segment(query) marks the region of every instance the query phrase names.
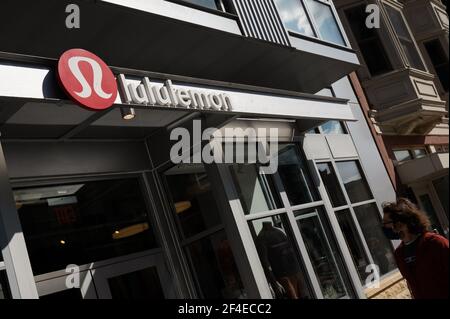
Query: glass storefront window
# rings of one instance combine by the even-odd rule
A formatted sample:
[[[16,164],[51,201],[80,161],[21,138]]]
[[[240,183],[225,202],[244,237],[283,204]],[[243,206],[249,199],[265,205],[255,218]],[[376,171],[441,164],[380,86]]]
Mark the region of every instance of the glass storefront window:
[[[285,25],[287,29],[301,34],[314,37],[315,35],[310,22],[306,13],[305,9],[301,0],[275,0],[281,18]]]
[[[377,206],[374,202],[370,204],[363,205],[354,208],[356,216],[374,261],[379,266],[381,275],[386,274],[395,269],[396,265],[391,243],[384,234],[382,230],[381,217]]]
[[[385,7],[389,17],[391,23],[399,40],[405,54],[408,60],[410,66],[416,69],[425,70],[425,68],[417,48],[411,35],[406,24],[401,12],[386,4]]]
[[[274,196],[277,192],[272,191],[274,188],[270,176],[259,174],[259,169],[257,165],[247,164],[249,165],[241,164],[236,164],[231,166],[231,170],[233,177],[245,214],[250,214],[263,212],[282,207],[278,197]]]
[[[422,205],[423,209],[425,213],[429,219],[431,224],[431,229],[429,230],[435,230],[439,232],[439,234],[444,235],[442,228],[438,220],[437,215],[430,197],[428,194],[424,194],[419,196],[419,199]]]
[[[338,180],[334,170],[331,163],[318,163],[317,166],[321,177],[329,197],[333,206],[334,207],[338,207],[346,205],[346,201]]]
[[[166,179],[175,205],[175,209],[176,217],[181,233],[184,238],[188,238],[213,227],[221,224],[221,220],[208,177],[203,168],[201,168],[194,173],[186,174],[166,175]]]
[[[243,287],[240,277],[225,231],[220,232],[204,238],[191,244],[186,247],[187,254],[189,258],[194,276],[195,281],[201,294],[201,297],[207,299],[242,299],[246,298],[246,293]]]
[[[206,299],[244,299],[246,295],[236,263],[220,217],[219,209],[214,196],[209,178],[206,173],[203,166],[189,165],[182,165],[168,171],[165,176],[174,205],[176,218],[182,235],[185,239],[181,242],[191,269],[192,277],[195,283],[200,297]]]
[[[433,185],[440,201],[445,213],[448,219],[449,217],[449,195],[448,197],[449,191],[449,176],[447,175],[445,176],[437,179],[433,181]]]
[[[278,158],[279,166],[278,171],[291,205],[294,206],[313,202],[319,200],[319,197],[316,190],[313,185],[308,169],[306,165],[306,161],[300,153],[297,146],[293,144],[280,145],[280,148]]]
[[[9,290],[8,280],[7,277],[6,270],[0,270],[0,299],[12,299],[12,297]]]
[[[21,189],[16,189],[14,193],[16,204],[23,230],[34,274],[36,275],[66,268],[70,264],[82,265],[97,261],[113,258],[159,247],[156,238],[157,227],[151,223],[147,211],[147,207],[141,189],[139,180],[135,179],[96,181]]]
[[[349,197],[351,202],[355,203],[373,199],[373,197],[368,184],[362,172],[362,169],[357,161],[346,161],[342,162],[337,162],[336,165]]]
[[[289,223],[285,215],[277,215],[252,221],[249,224],[258,252],[264,271],[274,298],[283,299],[309,299],[313,298],[307,279],[306,273],[300,259]]]
[[[353,260],[363,285],[365,284],[365,280],[367,277],[366,269],[370,262],[365,251],[363,244],[359,235],[351,214],[350,210],[346,209],[341,211],[336,212],[336,215],[347,245],[349,248]]]
[[[351,294],[347,290],[348,284],[348,280],[344,271],[345,267],[336,244],[335,240],[324,214],[324,210],[321,208],[319,209],[309,209],[295,212],[295,216],[299,228],[318,279],[325,299],[334,299],[351,297]]]
[[[313,16],[315,24],[319,30],[322,39],[331,42],[342,45],[345,45],[345,42],[335,17],[331,8],[331,4],[325,3],[323,1],[313,0],[306,0],[309,8]]]
[[[339,121],[329,121],[322,125],[321,126],[323,134],[347,134],[346,130],[343,123]]]

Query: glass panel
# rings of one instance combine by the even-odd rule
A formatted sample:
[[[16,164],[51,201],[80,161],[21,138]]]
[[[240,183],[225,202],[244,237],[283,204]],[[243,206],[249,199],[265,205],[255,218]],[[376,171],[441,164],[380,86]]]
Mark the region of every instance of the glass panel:
[[[343,124],[339,121],[329,121],[322,125],[321,126],[324,135],[325,134],[347,134]]]
[[[437,75],[445,91],[448,92],[449,88],[449,60],[446,55],[440,40],[436,39],[428,42],[425,42],[424,45],[430,59],[433,65]]]
[[[219,232],[188,245],[186,248],[194,277],[201,295],[204,299],[245,299],[246,295],[229,242],[224,231]]]
[[[381,275],[383,275],[395,269],[396,265],[390,241],[387,239],[382,230],[381,217],[378,209],[375,203],[359,206],[354,208],[357,219],[364,235],[368,246],[373,258],[374,262],[379,266]]]
[[[439,198],[441,204],[447,216],[448,219],[449,217],[449,195],[448,197],[449,191],[449,176],[447,175],[443,177],[435,180],[434,179],[433,183],[435,190]]]
[[[0,273],[0,299],[12,299],[12,297],[10,293],[9,288],[8,282],[7,275],[5,270],[1,270]]]
[[[321,163],[317,164],[318,170],[328,194],[329,197],[332,203],[333,207],[338,207],[346,205],[346,201],[340,185],[333,168],[331,163]]]
[[[442,228],[438,220],[437,215],[431,200],[430,196],[428,194],[424,194],[420,196],[419,197],[422,206],[425,213],[429,219],[431,224],[431,230],[435,230],[439,232],[439,234],[444,235]]]
[[[365,285],[365,281],[369,273],[366,273],[366,269],[370,262],[367,256],[362,242],[350,212],[348,209],[342,211],[336,212],[336,214],[340,227],[342,231],[356,268],[360,277],[362,285]]]
[[[283,214],[252,221],[249,224],[255,243],[257,247],[259,256],[274,298],[281,299],[310,299],[314,297],[309,287],[305,271],[297,251],[295,241],[286,216]]]
[[[280,208],[281,204],[271,195],[275,193],[269,189],[273,189],[270,178],[265,175],[260,175],[258,167],[255,165],[236,164],[236,165],[231,166],[232,175],[244,210],[246,214],[250,214],[268,211],[276,208]]]
[[[412,159],[411,152],[410,154],[409,150],[396,150],[394,151],[394,155],[396,159],[396,160],[400,162],[410,160]]]
[[[414,158],[421,158],[427,156],[427,152],[426,149],[413,149],[412,152],[414,156]]]
[[[142,270],[107,279],[110,288],[112,299],[126,299],[133,300],[137,299],[148,300],[160,300],[165,299],[159,276],[156,267],[151,267]]]
[[[205,7],[212,9],[216,9],[214,10],[220,9],[217,4],[216,1],[217,0],[181,0],[183,1],[197,5]]]
[[[411,67],[422,70],[425,70],[424,66],[414,42],[410,34],[406,24],[400,11],[397,10],[386,4],[385,7],[392,25],[400,42],[404,52],[408,60]]]
[[[285,25],[287,29],[304,35],[311,36],[315,36],[314,31],[313,31],[309,20],[304,8],[302,1],[298,0],[275,0],[281,18]]]
[[[278,159],[279,163],[279,167],[278,171],[284,186],[284,188],[289,199],[291,205],[298,205],[308,203],[319,200],[319,198],[311,180],[306,164],[306,162],[300,154],[295,144],[288,144],[286,145],[281,145]]]
[[[326,220],[323,216],[324,213],[322,209],[310,209],[308,210],[295,212],[297,223],[299,227],[309,255],[318,279],[325,299],[334,299],[346,297],[350,297],[347,291],[344,283],[343,274],[344,265],[331,231]]]
[[[347,193],[352,203],[355,203],[368,200],[373,199],[373,197],[368,184],[364,176],[363,175],[361,167],[357,161],[350,161],[346,162],[337,162],[336,164],[342,180],[347,191]]]
[[[308,6],[312,13],[315,22],[318,28],[322,39],[335,43],[342,45],[345,45],[345,42],[343,38],[338,25],[336,19],[330,6],[319,1],[313,0],[307,0]]]
[[[74,289],[69,289],[57,292],[42,296],[39,297],[39,299],[46,300],[82,300],[83,298],[81,291],[81,289],[73,288]]]
[[[155,237],[156,229],[150,222],[138,179],[125,179],[123,180],[112,180],[15,190],[14,194],[34,274],[36,275],[66,268],[70,264],[82,265],[96,261],[107,259],[159,247]]]
[[[204,171],[203,167],[198,168],[192,167],[194,172],[190,173],[171,175],[166,175],[167,182],[175,205],[176,218],[178,220],[181,232],[184,238],[188,238],[213,227],[221,224],[221,221],[217,204],[211,189],[211,184],[207,175]],[[190,165],[184,165],[179,167],[180,172],[191,169]]]
[[[367,67],[372,76],[383,74],[392,70],[393,69],[383,45],[375,28],[370,29],[366,27],[366,21],[367,15],[365,12],[365,5],[361,5],[345,10],[345,14],[349,23],[353,35],[358,45]]]

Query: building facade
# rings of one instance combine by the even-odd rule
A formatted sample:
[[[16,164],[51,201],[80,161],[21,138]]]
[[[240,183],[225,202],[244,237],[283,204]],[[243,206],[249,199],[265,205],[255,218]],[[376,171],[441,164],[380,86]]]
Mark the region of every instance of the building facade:
[[[0,244],[0,298],[146,298],[150,299],[177,298],[233,299],[254,298],[330,299],[380,297],[389,288],[402,286],[393,256],[393,245],[381,231],[381,203],[395,199],[395,190],[366,114],[367,101],[352,72],[360,67],[358,52],[354,51],[333,3],[327,0],[201,1],[128,0],[78,1],[78,9],[68,9],[66,2],[48,0],[46,4],[3,0],[0,12]],[[203,128],[216,128],[214,135],[244,147],[249,146],[249,132],[255,132],[259,146],[271,139],[270,131],[277,129],[276,151],[271,155],[278,163],[276,172],[267,173],[261,162],[236,159],[231,163],[200,161],[211,138],[192,140],[186,152],[175,152],[185,161],[175,164],[171,155],[179,132],[201,137]],[[89,51],[69,65],[79,87],[72,93],[66,89],[67,75],[61,69],[63,57],[77,47]],[[98,112],[99,100],[89,107],[80,100],[96,91],[97,97],[112,98],[112,106]],[[106,69],[111,71],[119,91],[109,93],[101,83]],[[443,117],[441,97],[433,97],[430,118]],[[68,27],[67,18],[79,9],[80,27]],[[381,277],[381,288],[371,288],[374,266]],[[414,73],[429,85],[435,85],[430,74]],[[97,56],[108,65],[104,69]]]
[[[368,99],[366,112],[372,126],[378,136],[378,144],[393,182],[399,194],[415,199],[421,208],[428,212],[434,228],[448,238],[448,47],[449,27],[445,4],[440,1],[340,1],[335,2],[353,47],[358,53],[362,66],[355,81],[360,81]],[[376,5],[379,19],[379,28],[366,29],[362,27],[366,22],[361,14],[368,5]]]

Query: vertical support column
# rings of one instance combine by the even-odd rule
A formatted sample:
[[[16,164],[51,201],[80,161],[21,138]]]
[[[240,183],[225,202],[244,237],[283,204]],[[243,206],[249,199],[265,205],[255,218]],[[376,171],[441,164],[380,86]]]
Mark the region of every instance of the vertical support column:
[[[38,295],[27,250],[18,215],[10,183],[5,159],[1,142],[0,144],[0,245],[3,255],[12,296],[16,299],[37,299]]]
[[[240,273],[245,288],[250,299],[272,299],[272,295],[268,286],[264,271],[258,257],[256,248],[241,205],[238,197],[232,183],[232,178],[230,173],[226,166],[222,165],[206,165],[207,173],[211,180],[217,205],[220,209],[221,217],[226,229],[226,233],[234,254],[236,263]]]

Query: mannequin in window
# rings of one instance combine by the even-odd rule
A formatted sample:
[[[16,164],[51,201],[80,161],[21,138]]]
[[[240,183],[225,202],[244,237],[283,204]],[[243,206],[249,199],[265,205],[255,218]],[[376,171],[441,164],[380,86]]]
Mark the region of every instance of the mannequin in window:
[[[273,226],[272,222],[263,222],[263,227],[257,237],[257,244],[260,257],[265,272],[271,286],[277,298],[287,297],[291,299],[297,299],[302,298],[302,285],[301,270],[297,258],[295,250],[283,230]]]

